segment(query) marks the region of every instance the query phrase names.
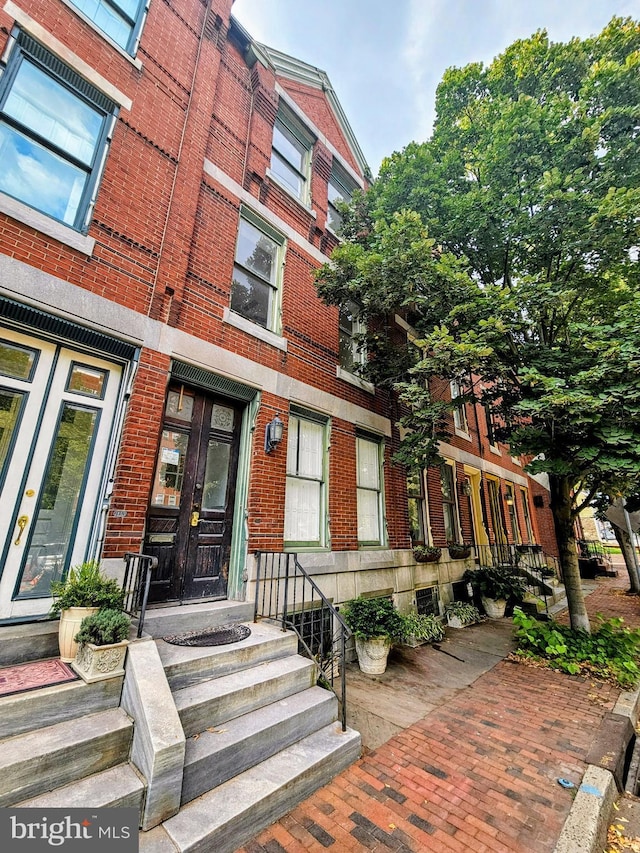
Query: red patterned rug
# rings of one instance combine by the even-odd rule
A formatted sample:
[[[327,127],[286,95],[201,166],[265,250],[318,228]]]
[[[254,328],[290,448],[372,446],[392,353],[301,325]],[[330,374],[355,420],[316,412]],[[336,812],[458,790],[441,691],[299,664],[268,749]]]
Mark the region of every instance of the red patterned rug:
[[[4,696],[76,680],[78,676],[67,664],[58,659],[48,659],[0,668],[0,696]]]

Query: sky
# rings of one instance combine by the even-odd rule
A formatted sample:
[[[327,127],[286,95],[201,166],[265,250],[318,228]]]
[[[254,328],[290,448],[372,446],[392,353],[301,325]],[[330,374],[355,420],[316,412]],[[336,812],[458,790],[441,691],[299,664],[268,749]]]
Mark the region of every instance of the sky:
[[[327,73],[374,175],[384,157],[405,147],[410,141],[423,141],[430,135],[434,118],[435,90],[446,68],[481,61],[487,65],[516,39],[525,38],[540,29],[546,29],[552,42],[566,41],[575,36],[583,38],[598,33],[614,15],[640,20],[640,0],[394,0],[235,0],[232,13],[254,39],[321,69]]]

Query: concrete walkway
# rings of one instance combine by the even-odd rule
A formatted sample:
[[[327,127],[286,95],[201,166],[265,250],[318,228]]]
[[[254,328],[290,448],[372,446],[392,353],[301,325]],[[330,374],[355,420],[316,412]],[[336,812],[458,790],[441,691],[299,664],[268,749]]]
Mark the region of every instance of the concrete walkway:
[[[460,853],[552,853],[572,805],[576,790],[561,786],[559,778],[579,786],[587,766],[586,759],[604,715],[613,709],[620,692],[614,686],[512,662],[506,658],[511,647],[511,621],[506,619],[457,630],[449,629],[441,646],[394,650],[387,672],[380,678],[365,677],[353,665],[348,672],[351,723],[362,731],[366,747],[362,758],[237,853],[278,853],[376,851]],[[629,582],[623,569],[617,578],[603,578],[589,584],[587,603],[590,617],[622,615],[629,626],[640,626],[640,601],[623,594]]]

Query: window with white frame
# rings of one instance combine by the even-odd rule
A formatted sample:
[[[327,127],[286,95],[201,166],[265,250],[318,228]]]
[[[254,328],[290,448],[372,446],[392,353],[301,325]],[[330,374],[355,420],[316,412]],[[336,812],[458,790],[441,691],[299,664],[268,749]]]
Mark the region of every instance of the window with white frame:
[[[342,230],[343,220],[342,216],[337,207],[338,203],[343,202],[349,203],[356,188],[356,184],[350,179],[345,170],[340,167],[334,160],[332,171],[328,184],[328,201],[327,224],[330,229],[336,234],[340,234]]]
[[[279,317],[279,293],[281,284],[284,238],[248,210],[242,209],[237,242],[230,303],[231,310],[262,327],[277,332]]]
[[[453,415],[454,425],[457,430],[466,434],[469,432],[465,403],[461,402],[453,410]],[[458,381],[452,380],[450,384],[451,392],[451,399],[455,402],[457,398],[460,398],[464,393],[461,385]]]
[[[382,454],[383,447],[381,441],[372,437],[358,436],[356,440],[357,470],[357,503],[358,541],[360,545],[380,545],[384,544],[383,522],[384,516],[383,495]]]
[[[281,105],[275,122],[273,136],[270,169],[271,173],[297,198],[305,204],[309,204],[310,199],[309,186],[309,179],[311,156],[314,140],[310,133],[297,118],[293,113]]]
[[[69,0],[78,9],[121,48],[133,55],[136,50],[140,32],[150,0]]]
[[[0,191],[79,231],[86,230],[105,159],[110,135],[115,121],[116,105],[109,99],[24,32],[14,31],[14,41],[0,80]]]
[[[292,409],[288,425],[286,488],[285,506],[284,539],[288,546],[324,547],[327,539],[326,524],[326,465],[328,424],[326,419]]]
[[[339,366],[350,373],[356,373],[358,368],[366,362],[366,351],[362,337],[366,330],[365,324],[359,319],[359,307],[354,302],[350,302],[341,308],[339,314]]]
[[[446,541],[455,543],[460,541],[460,527],[455,485],[456,480],[454,463],[445,462],[440,468],[441,489],[444,527]]]

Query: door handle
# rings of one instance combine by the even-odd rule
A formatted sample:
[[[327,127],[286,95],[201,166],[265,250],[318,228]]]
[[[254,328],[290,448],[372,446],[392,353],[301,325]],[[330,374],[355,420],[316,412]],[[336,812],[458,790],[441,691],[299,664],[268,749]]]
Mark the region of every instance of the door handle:
[[[19,532],[17,537],[14,542],[16,546],[20,544],[21,538],[24,531],[28,523],[29,519],[27,515],[23,515],[18,518],[17,523],[19,528]]]
[[[200,519],[199,516],[199,512],[196,510],[191,513],[190,522],[190,526],[193,527],[197,527],[199,523]]]

